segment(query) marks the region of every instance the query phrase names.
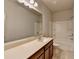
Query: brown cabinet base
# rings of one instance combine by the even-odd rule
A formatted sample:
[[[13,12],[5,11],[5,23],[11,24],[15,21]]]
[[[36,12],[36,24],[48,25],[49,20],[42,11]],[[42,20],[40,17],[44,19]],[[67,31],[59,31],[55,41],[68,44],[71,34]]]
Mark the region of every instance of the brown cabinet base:
[[[30,57],[27,59],[52,59],[53,53],[53,40],[52,40],[48,43],[42,48]]]

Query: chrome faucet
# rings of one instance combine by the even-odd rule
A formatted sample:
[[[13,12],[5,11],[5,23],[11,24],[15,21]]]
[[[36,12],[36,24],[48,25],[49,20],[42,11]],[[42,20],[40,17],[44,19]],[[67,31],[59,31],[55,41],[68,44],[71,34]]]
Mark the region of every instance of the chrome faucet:
[[[42,36],[42,34],[38,33],[37,36],[38,34],[38,39],[41,40]]]
[[[39,40],[41,40],[42,36],[42,34],[39,34]]]

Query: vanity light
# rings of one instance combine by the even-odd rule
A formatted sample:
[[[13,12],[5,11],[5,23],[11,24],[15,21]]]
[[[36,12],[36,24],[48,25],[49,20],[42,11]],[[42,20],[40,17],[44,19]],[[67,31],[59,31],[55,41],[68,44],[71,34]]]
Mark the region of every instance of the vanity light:
[[[36,1],[34,4],[34,7],[38,7],[38,5]]]
[[[28,4],[25,0],[24,4],[25,6],[29,6],[29,2]]]
[[[30,0],[30,3],[33,4],[34,4],[34,0]]]
[[[16,0],[20,3],[24,3],[26,1],[24,0]]]
[[[29,5],[29,8],[33,8],[33,6],[31,5]]]
[[[38,7],[37,1],[36,3],[35,0],[29,0],[29,4],[26,0],[16,0],[20,3],[23,3],[24,5],[30,7],[28,8],[33,8],[33,6],[36,7]]]

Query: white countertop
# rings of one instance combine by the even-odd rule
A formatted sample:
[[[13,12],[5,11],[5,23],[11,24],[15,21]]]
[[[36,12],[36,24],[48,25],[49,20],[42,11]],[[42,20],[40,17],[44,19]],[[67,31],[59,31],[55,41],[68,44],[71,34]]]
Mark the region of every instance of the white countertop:
[[[4,55],[5,59],[26,59],[32,55],[41,48],[45,45],[50,41],[53,39],[51,38],[43,38],[47,40],[46,42],[42,42],[37,39],[27,43],[23,44],[19,46],[14,47],[4,51]]]

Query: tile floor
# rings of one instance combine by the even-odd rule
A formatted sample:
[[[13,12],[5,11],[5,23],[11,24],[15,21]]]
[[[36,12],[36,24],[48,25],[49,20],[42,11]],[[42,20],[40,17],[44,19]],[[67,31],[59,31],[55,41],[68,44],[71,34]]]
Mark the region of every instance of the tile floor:
[[[74,59],[74,52],[70,51],[63,50],[59,48],[54,46],[53,53],[53,58],[51,59]]]

